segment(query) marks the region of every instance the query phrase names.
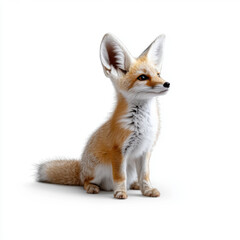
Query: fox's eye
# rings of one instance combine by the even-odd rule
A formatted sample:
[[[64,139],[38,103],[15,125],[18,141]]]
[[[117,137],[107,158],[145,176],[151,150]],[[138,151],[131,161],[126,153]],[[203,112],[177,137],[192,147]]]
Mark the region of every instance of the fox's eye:
[[[158,77],[160,77],[160,73],[157,73]]]
[[[141,75],[137,78],[137,79],[141,81],[144,81],[149,79],[149,77],[143,74]]]

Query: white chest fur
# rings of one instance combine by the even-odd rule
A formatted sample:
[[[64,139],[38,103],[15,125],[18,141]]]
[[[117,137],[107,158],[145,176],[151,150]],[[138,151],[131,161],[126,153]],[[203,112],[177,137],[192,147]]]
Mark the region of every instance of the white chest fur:
[[[158,120],[159,122],[157,111],[157,102],[155,98],[151,100],[131,103],[129,105],[127,114],[121,119],[123,126],[128,129],[132,132],[128,138],[125,142],[123,146],[122,152],[124,156],[126,155],[130,155],[133,157],[139,157],[145,152],[149,151],[152,147],[156,139],[157,132],[158,128]]]

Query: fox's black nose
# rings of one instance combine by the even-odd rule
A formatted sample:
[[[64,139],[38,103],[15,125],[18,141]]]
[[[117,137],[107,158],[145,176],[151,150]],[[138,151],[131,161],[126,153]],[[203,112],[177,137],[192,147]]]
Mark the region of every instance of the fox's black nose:
[[[166,88],[169,88],[170,87],[170,83],[168,82],[166,82],[162,85]]]

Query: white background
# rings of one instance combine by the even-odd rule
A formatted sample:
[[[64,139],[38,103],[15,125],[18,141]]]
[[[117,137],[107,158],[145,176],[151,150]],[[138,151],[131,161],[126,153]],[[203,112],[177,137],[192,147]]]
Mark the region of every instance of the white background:
[[[44,1],[1,1],[1,151],[0,174],[1,240],[23,239],[27,240],[52,239],[196,239],[240,239],[240,206],[240,174],[239,152],[240,132],[240,115],[239,111],[240,97],[240,61],[239,3],[228,1],[224,2],[140,1]],[[161,33],[166,33],[165,55],[162,76],[172,84],[169,94],[160,98],[162,127],[159,141],[153,153],[150,166],[152,183],[161,191],[161,197],[156,199],[142,197],[139,191],[129,191],[129,199],[122,201],[113,199],[112,193],[102,192],[98,195],[87,195],[82,188],[36,183],[34,177],[35,164],[57,157],[68,158],[79,158],[85,143],[89,136],[100,124],[106,120],[114,105],[114,92],[109,79],[104,76],[99,58],[99,47],[102,36],[107,32],[111,32],[118,36],[135,57],[139,54]]]

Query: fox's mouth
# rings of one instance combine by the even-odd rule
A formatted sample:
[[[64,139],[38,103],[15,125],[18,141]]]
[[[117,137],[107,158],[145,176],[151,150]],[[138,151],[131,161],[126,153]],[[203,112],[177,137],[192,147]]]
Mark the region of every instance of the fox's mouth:
[[[158,95],[165,95],[168,91],[168,89],[164,89],[166,90],[162,90]]]
[[[157,95],[157,96],[161,95],[165,95],[168,91],[168,89],[162,89],[159,91],[154,90],[156,91],[148,91],[148,93]]]
[[[168,92],[170,84],[171,83],[166,82],[162,85],[159,85],[155,86],[150,89],[148,89],[148,92],[152,94],[154,94],[158,96],[160,95],[164,95]]]
[[[168,89],[161,89],[160,91],[158,90],[157,92],[156,88],[154,92],[154,90],[143,91],[142,93],[147,94],[158,96],[160,96],[165,95],[168,91]]]

